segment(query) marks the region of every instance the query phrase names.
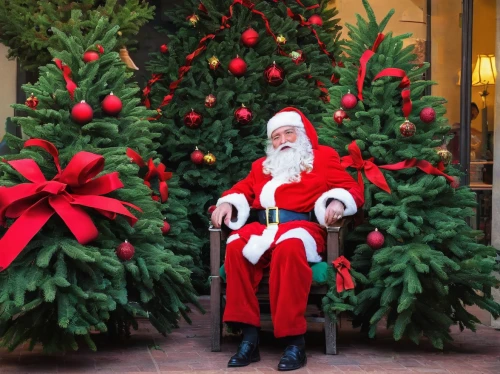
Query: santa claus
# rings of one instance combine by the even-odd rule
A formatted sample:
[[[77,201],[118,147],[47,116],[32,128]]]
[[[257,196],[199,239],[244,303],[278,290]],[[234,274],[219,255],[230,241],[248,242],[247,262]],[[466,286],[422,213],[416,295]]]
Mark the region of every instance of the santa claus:
[[[341,217],[355,214],[364,201],[362,190],[356,181],[342,168],[338,153],[332,148],[318,145],[318,137],[312,124],[299,110],[289,107],[279,112],[267,122],[267,134],[269,141],[266,152],[267,156],[254,162],[247,177],[222,194],[212,215],[212,224],[219,228],[223,222],[233,231],[227,241],[225,260],[226,282],[226,304],[223,321],[239,325],[243,332],[243,340],[236,354],[229,360],[228,367],[244,366],[260,360],[258,345],[258,332],[260,325],[260,314],[258,301],[255,294],[265,268],[270,266],[269,293],[274,333],[277,338],[287,338],[288,345],[278,365],[278,370],[293,370],[304,366],[306,361],[304,335],[306,331],[305,312],[312,279],[310,263],[321,262],[325,244],[325,227],[332,224]],[[251,208],[258,212],[259,221],[246,224]]]

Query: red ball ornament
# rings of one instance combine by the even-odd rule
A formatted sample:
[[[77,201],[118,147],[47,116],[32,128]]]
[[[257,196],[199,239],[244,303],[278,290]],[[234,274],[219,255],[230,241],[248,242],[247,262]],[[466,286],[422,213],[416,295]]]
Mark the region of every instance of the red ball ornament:
[[[333,120],[339,125],[341,125],[342,124],[344,119],[348,118],[347,114],[343,109],[339,109],[334,112]]]
[[[312,15],[307,21],[314,25],[321,26],[323,25],[323,21],[320,15],[314,14],[316,15]]]
[[[252,111],[251,110],[247,108],[242,104],[242,107],[239,108],[235,110],[234,115],[234,116],[236,120],[239,124],[244,125],[248,124],[252,121],[253,115]]]
[[[376,227],[375,231],[370,232],[367,237],[367,243],[371,248],[375,250],[379,249],[383,246],[385,239],[383,234],[379,232],[377,228]]]
[[[166,221],[163,222],[163,227],[161,229],[162,234],[164,235],[168,234],[171,228],[169,223]]]
[[[357,104],[357,100],[356,96],[349,92],[341,98],[341,106],[349,110],[354,108]]]
[[[259,35],[253,28],[249,28],[242,33],[241,38],[242,43],[247,47],[253,47],[257,44],[259,39]]]
[[[268,66],[264,71],[264,75],[266,82],[270,85],[274,86],[278,86],[283,82],[285,75],[284,70],[274,62],[273,63],[273,64]]]
[[[411,122],[407,120],[402,124],[400,126],[400,132],[403,137],[412,137],[416,132],[416,126]]]
[[[205,99],[205,105],[207,108],[211,108],[215,106],[217,100],[215,96],[213,94],[209,94]]]
[[[166,44],[162,44],[164,45],[161,45],[160,50],[160,52],[164,54],[168,52],[168,46]]]
[[[122,108],[122,101],[116,96],[111,92],[110,94],[105,97],[102,103],[102,109],[104,113],[110,116],[115,116],[119,114],[121,112]]]
[[[241,77],[242,76],[246,73],[247,69],[247,65],[245,61],[241,58],[238,55],[237,57],[231,60],[228,66],[230,73],[237,77]]]
[[[211,215],[212,215],[212,214],[216,208],[216,205],[211,205],[207,210],[208,214]]]
[[[115,252],[117,256],[120,260],[127,261],[133,258],[135,251],[134,247],[126,240],[117,247]]]
[[[203,163],[203,159],[204,155],[198,148],[199,147],[195,147],[195,151],[192,152],[190,156],[191,160],[193,163],[198,165]]]
[[[425,123],[430,123],[434,121],[436,117],[436,113],[434,109],[430,107],[425,107],[427,108],[423,108],[420,113],[420,119]]]
[[[88,63],[92,61],[98,60],[99,58],[100,57],[98,52],[90,50],[90,51],[85,52],[83,56],[83,61],[86,63]]]
[[[203,118],[201,114],[196,112],[193,109],[192,111],[185,114],[184,117],[184,123],[188,128],[195,129],[199,127],[202,124]]]
[[[71,113],[72,120],[82,126],[92,121],[93,117],[93,111],[91,106],[84,101],[82,99],[82,101],[74,106],[73,107]]]

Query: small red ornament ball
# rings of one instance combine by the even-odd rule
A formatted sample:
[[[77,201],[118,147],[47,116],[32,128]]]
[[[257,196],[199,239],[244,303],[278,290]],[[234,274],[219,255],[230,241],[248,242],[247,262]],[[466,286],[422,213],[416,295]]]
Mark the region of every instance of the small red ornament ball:
[[[195,151],[192,152],[190,156],[191,160],[194,164],[198,164],[198,165],[203,163],[203,159],[204,155],[196,146]]]
[[[134,247],[126,240],[122,243],[116,248],[116,252],[115,250],[117,256],[120,260],[127,261],[133,258],[135,251]]]
[[[72,120],[80,125],[84,125],[92,121],[93,117],[93,111],[91,106],[84,101],[82,99],[82,101],[74,106],[73,107],[71,113]]]
[[[168,52],[168,46],[165,44],[164,44],[160,46],[160,52],[164,54]]]
[[[99,58],[100,57],[98,52],[90,50],[90,51],[85,52],[83,56],[83,61],[86,63],[88,63],[92,61],[98,60]]]
[[[371,248],[375,250],[379,249],[383,246],[385,239],[383,234],[378,231],[378,229],[375,229],[375,231],[370,232],[367,237],[367,243]]]
[[[169,223],[166,221],[163,222],[163,227],[161,229],[162,234],[165,235],[169,233],[171,228]]]
[[[434,121],[436,117],[436,113],[434,109],[430,107],[425,107],[427,108],[423,108],[420,113],[420,119],[425,123],[430,123]]]
[[[116,96],[111,92],[110,94],[105,97],[102,103],[102,109],[104,113],[110,116],[115,116],[119,114],[121,112],[122,108],[122,101]]]
[[[335,110],[333,118],[336,123],[340,125],[342,124],[344,119],[348,118],[347,113],[342,109],[340,109],[336,111]]]
[[[308,20],[310,23],[318,26],[322,26],[323,25],[323,21],[320,15],[314,14],[316,15],[312,15]]]
[[[253,47],[257,44],[259,39],[259,35],[253,28],[249,28],[242,33],[241,38],[242,43],[247,47]]]
[[[199,127],[202,124],[203,118],[201,114],[196,112],[193,109],[192,111],[185,114],[184,119],[184,123],[188,128],[195,129]]]
[[[211,205],[207,210],[208,214],[211,215],[212,215],[212,214],[216,208],[216,205]]]
[[[237,57],[231,60],[228,66],[230,73],[237,77],[241,77],[242,76],[246,73],[247,69],[247,65],[245,61],[241,58],[238,55]]]
[[[357,104],[357,100],[356,96],[349,92],[341,98],[341,106],[349,110],[354,108]]]
[[[252,111],[243,105],[240,108],[236,109],[234,113],[234,117],[238,123],[244,125],[248,124],[252,121],[253,117],[253,115]]]
[[[416,126],[411,122],[407,120],[402,124],[400,126],[400,132],[403,137],[412,137],[416,132]]]
[[[264,76],[267,83],[272,86],[278,86],[283,82],[285,75],[284,70],[274,62],[273,63],[273,64],[268,66],[264,71]]]

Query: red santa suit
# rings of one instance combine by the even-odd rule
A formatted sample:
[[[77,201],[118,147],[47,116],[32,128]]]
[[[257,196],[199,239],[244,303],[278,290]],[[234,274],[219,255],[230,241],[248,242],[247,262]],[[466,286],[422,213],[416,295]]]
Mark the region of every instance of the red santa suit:
[[[312,171],[302,171],[300,182],[288,182],[264,173],[263,168],[264,157],[255,161],[248,176],[223,193],[216,206],[226,202],[232,204],[237,211],[237,217],[227,225],[233,230],[227,241],[225,263],[227,287],[226,294],[226,306],[223,318],[224,322],[238,322],[260,326],[260,314],[258,301],[255,295],[265,267],[270,267],[269,287],[271,312],[275,337],[282,337],[304,334],[306,330],[305,312],[312,279],[312,271],[309,263],[323,262],[322,253],[325,247],[325,232],[324,228],[327,203],[331,199],[340,200],[345,206],[344,217],[355,214],[364,201],[362,192],[357,182],[341,167],[339,154],[332,148],[318,145],[318,138],[314,127],[301,112],[294,108],[286,108],[274,116],[267,124],[268,138],[274,130],[283,126],[293,126],[303,128],[312,145],[314,158]],[[319,223],[303,220],[291,221],[274,225],[268,225],[257,222],[246,224],[251,209],[262,210],[275,207],[296,212],[308,213],[313,211]]]

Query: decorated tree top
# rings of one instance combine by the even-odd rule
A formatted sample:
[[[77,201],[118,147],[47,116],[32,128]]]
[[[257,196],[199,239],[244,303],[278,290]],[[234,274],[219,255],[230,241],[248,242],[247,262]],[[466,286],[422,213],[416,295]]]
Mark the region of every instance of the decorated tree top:
[[[126,47],[133,47],[136,43],[134,37],[145,23],[153,17],[154,7],[150,6],[147,1],[139,0],[127,0],[119,2],[115,0],[90,0],[74,1],[58,0],[48,1],[26,0],[16,1],[0,0],[0,41],[9,48],[8,58],[18,58],[24,70],[35,71],[39,66],[47,64],[52,58],[47,48],[62,48],[58,38],[54,38],[52,27],[56,28],[69,35],[77,28],[86,33],[95,27],[93,15],[97,14],[109,18],[112,25],[119,25],[118,34],[118,43],[115,48]]]
[[[453,324],[472,329],[478,321],[464,306],[476,304],[496,317],[500,316],[500,305],[491,298],[491,287],[498,283],[491,274],[495,265],[495,249],[478,243],[479,232],[472,230],[466,221],[476,205],[475,194],[466,186],[458,187],[459,170],[449,164],[451,157],[443,146],[443,140],[450,128],[444,115],[444,98],[424,95],[425,88],[436,83],[422,79],[429,63],[418,64],[412,46],[403,47],[403,41],[410,34],[396,35],[384,31],[393,10],[379,24],[367,0],[363,1],[369,20],[358,17],[357,26],[348,25],[350,40],[346,42],[345,67],[337,69],[340,85],[330,88],[331,104],[320,133],[322,140],[334,146],[342,155],[342,163],[365,188],[364,214],[357,217],[357,225],[346,248],[355,248],[354,254],[349,252],[353,269],[359,273],[355,294],[338,295],[332,290],[324,301],[328,313],[345,310],[347,301],[356,315],[356,322],[375,336],[379,324],[384,318],[396,341],[406,337],[417,343],[424,336],[436,347],[441,348],[451,339],[449,329]]]
[[[188,320],[186,303],[197,303],[190,280],[192,261],[190,250],[197,242],[189,234],[185,212],[169,199],[187,198],[188,193],[178,187],[178,182],[158,159],[156,152],[162,123],[147,120],[157,113],[139,105],[138,88],[115,51],[117,26],[111,26],[106,18],[90,19],[95,26],[87,35],[77,29],[69,36],[54,27],[54,36],[63,50],[49,49],[54,61],[40,68],[40,79],[35,84],[22,86],[28,97],[25,104],[14,104],[15,108],[26,112],[27,116],[13,118],[30,140],[25,141],[11,135],[5,136],[11,148],[19,150],[19,154],[7,156],[0,166],[0,248],[0,345],[13,349],[27,341],[32,349],[38,343],[48,352],[77,349],[82,342],[96,350],[91,334],[95,331],[112,334],[127,333],[130,327],[137,327],[136,316],[148,318],[158,331],[165,334],[178,325],[181,314]],[[97,59],[85,59],[86,51],[97,50]],[[184,246],[178,246],[174,239],[182,233]],[[137,166],[137,159],[147,159],[145,169]]]

